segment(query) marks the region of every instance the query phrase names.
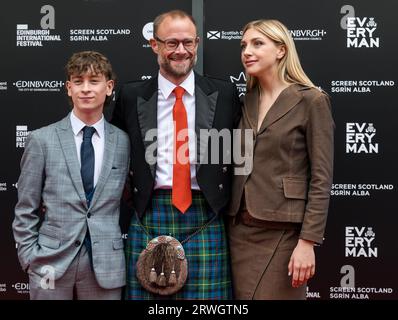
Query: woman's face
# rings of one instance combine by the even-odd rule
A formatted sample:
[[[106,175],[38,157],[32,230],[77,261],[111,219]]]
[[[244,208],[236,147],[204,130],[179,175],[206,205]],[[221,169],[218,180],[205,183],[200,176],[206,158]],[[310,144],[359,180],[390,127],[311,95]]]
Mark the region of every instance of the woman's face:
[[[279,61],[285,54],[285,50],[284,46],[275,44],[275,42],[256,30],[251,28],[245,32],[241,41],[241,60],[244,67],[245,67],[246,73],[252,76],[259,76],[271,72],[276,72]]]

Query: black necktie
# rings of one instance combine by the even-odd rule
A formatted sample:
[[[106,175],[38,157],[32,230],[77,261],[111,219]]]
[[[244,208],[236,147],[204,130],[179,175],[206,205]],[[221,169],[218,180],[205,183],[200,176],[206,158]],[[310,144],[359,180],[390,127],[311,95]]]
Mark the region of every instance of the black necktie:
[[[95,164],[94,149],[92,143],[92,137],[95,131],[96,131],[94,127],[85,126],[83,129],[83,141],[81,145],[81,175],[82,179],[87,202],[87,206],[89,207],[93,196],[94,190],[94,162]],[[84,244],[87,249],[91,268],[93,271],[92,251],[90,233],[88,227],[84,240]]]
[[[94,185],[94,165],[95,161],[94,154],[94,150],[91,139],[95,131],[95,127],[87,127],[86,125],[83,129],[83,141],[81,145],[81,175],[86,196],[87,200],[91,200],[92,193]]]

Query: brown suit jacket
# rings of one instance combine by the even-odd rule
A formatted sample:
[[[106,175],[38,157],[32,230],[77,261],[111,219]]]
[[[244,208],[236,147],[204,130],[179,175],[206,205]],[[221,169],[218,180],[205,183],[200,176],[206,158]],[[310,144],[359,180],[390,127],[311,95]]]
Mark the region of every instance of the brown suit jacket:
[[[245,197],[246,208],[252,216],[260,220],[302,223],[300,238],[313,241],[317,243],[322,243],[326,224],[333,170],[334,126],[329,98],[319,90],[296,84],[292,84],[282,92],[268,112],[259,130],[257,130],[259,93],[256,88],[246,94],[240,128],[253,130],[253,151],[248,153],[253,162],[252,170],[244,175],[235,175],[232,190],[232,199],[229,212],[232,216],[238,214],[243,193]],[[242,151],[245,146],[244,138],[242,134]]]

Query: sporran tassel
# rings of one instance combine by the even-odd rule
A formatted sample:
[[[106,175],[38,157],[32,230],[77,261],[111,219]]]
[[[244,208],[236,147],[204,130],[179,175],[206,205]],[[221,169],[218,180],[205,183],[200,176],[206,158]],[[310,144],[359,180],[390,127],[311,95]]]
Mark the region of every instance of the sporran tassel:
[[[157,285],[161,287],[165,287],[167,286],[166,279],[164,272],[164,269],[162,264],[162,271],[157,280]]]
[[[176,285],[177,281],[176,277],[176,273],[174,269],[174,267],[169,277],[168,285],[171,286],[172,286]]]
[[[156,271],[154,267],[152,267],[150,273],[149,278],[149,282],[152,284],[156,284],[157,280],[157,275]]]

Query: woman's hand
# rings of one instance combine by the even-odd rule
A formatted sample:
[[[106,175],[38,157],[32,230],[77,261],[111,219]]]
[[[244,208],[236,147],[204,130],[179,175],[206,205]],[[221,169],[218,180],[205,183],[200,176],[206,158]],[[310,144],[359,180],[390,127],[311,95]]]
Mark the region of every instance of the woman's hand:
[[[288,275],[291,276],[292,274],[292,287],[296,288],[306,283],[308,279],[314,276],[315,272],[315,255],[313,246],[314,242],[302,239],[299,239],[298,243],[293,252],[290,259],[288,266]]]

